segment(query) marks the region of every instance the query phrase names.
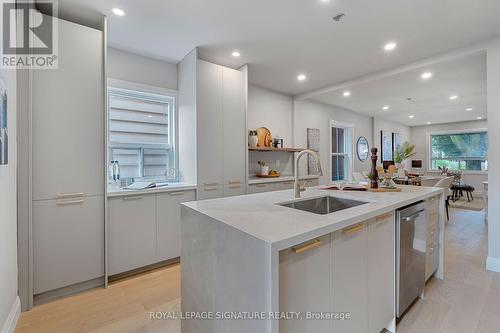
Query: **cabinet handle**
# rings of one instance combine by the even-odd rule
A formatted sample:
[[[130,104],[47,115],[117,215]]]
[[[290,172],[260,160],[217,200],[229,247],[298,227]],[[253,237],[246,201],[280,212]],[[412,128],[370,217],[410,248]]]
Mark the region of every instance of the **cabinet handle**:
[[[216,186],[219,184],[217,183],[204,183],[204,186]]]
[[[207,191],[214,191],[217,189],[214,187],[205,187],[204,190]]]
[[[57,194],[57,198],[63,199],[68,198],[72,198],[83,197],[84,195],[84,193],[82,192],[75,192],[73,193],[59,193]]]
[[[71,200],[65,199],[58,200],[57,203],[59,205],[69,205],[83,203],[84,201],[83,197],[82,199]]]
[[[138,200],[143,199],[143,197],[141,196],[127,196],[123,197],[123,200],[127,201]]]
[[[185,194],[185,192],[170,192],[168,193],[172,196],[181,196]]]
[[[292,185],[295,183],[293,181],[289,181],[287,182],[283,182],[284,185]]]
[[[314,239],[313,241],[304,245],[303,245],[292,247],[292,249],[296,254],[301,253],[318,247],[322,245],[323,242],[319,239]]]
[[[241,188],[241,185],[233,185],[228,187],[231,189],[237,189]]]
[[[241,181],[229,181],[228,184],[231,185],[240,185],[241,183]]]
[[[365,225],[362,223],[361,223],[354,226],[343,229],[342,230],[343,233],[345,234],[349,234],[357,232],[363,229],[364,229]]]
[[[267,184],[256,184],[256,187],[261,188],[267,187]]]

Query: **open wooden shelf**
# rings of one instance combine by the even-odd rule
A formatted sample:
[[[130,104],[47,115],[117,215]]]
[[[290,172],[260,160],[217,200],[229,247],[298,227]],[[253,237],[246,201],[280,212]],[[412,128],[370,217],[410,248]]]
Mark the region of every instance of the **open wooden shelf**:
[[[284,148],[264,147],[248,147],[249,151],[266,152],[288,152],[293,153],[302,151],[304,149],[298,148]]]

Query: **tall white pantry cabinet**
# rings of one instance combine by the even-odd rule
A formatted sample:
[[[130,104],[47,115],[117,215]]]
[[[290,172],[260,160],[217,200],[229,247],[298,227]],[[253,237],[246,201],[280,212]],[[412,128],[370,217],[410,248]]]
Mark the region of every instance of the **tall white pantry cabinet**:
[[[31,87],[32,95],[32,134],[32,226],[33,292],[35,296],[92,281],[102,285],[105,272],[105,160],[105,113],[104,95],[105,87],[104,32],[57,18],[59,38],[59,68],[55,70],[33,70]]]

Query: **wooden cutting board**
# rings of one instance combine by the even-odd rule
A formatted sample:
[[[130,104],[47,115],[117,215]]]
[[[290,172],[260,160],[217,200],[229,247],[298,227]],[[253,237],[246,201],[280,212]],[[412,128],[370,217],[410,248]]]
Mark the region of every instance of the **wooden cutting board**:
[[[263,127],[261,127],[257,129],[257,133],[258,141],[257,146],[260,147],[271,147],[271,142],[272,138],[271,137],[271,133],[268,128]]]

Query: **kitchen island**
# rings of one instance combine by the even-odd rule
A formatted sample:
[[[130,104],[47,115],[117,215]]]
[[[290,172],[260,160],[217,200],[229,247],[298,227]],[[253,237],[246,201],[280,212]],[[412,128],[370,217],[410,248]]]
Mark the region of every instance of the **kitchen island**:
[[[440,253],[434,265],[427,265],[432,271],[426,273],[426,277],[433,274],[443,279],[444,255],[444,201],[442,188],[402,187],[402,192],[387,193],[326,191],[315,188],[306,189],[301,199],[294,199],[292,190],[256,194],[186,203],[182,207],[182,236],[181,267],[182,271],[181,304],[183,313],[197,314],[197,318],[182,320],[182,333],[214,332],[263,333],[322,332],[377,333],[385,329],[395,332],[395,269],[396,265],[395,238],[395,213],[397,209],[422,201],[428,206],[426,215],[436,217],[438,242],[432,246]],[[317,198],[315,211],[306,205],[292,204]],[[330,206],[337,209],[346,203],[357,206],[329,213]],[[320,199],[327,196],[335,199]]]

